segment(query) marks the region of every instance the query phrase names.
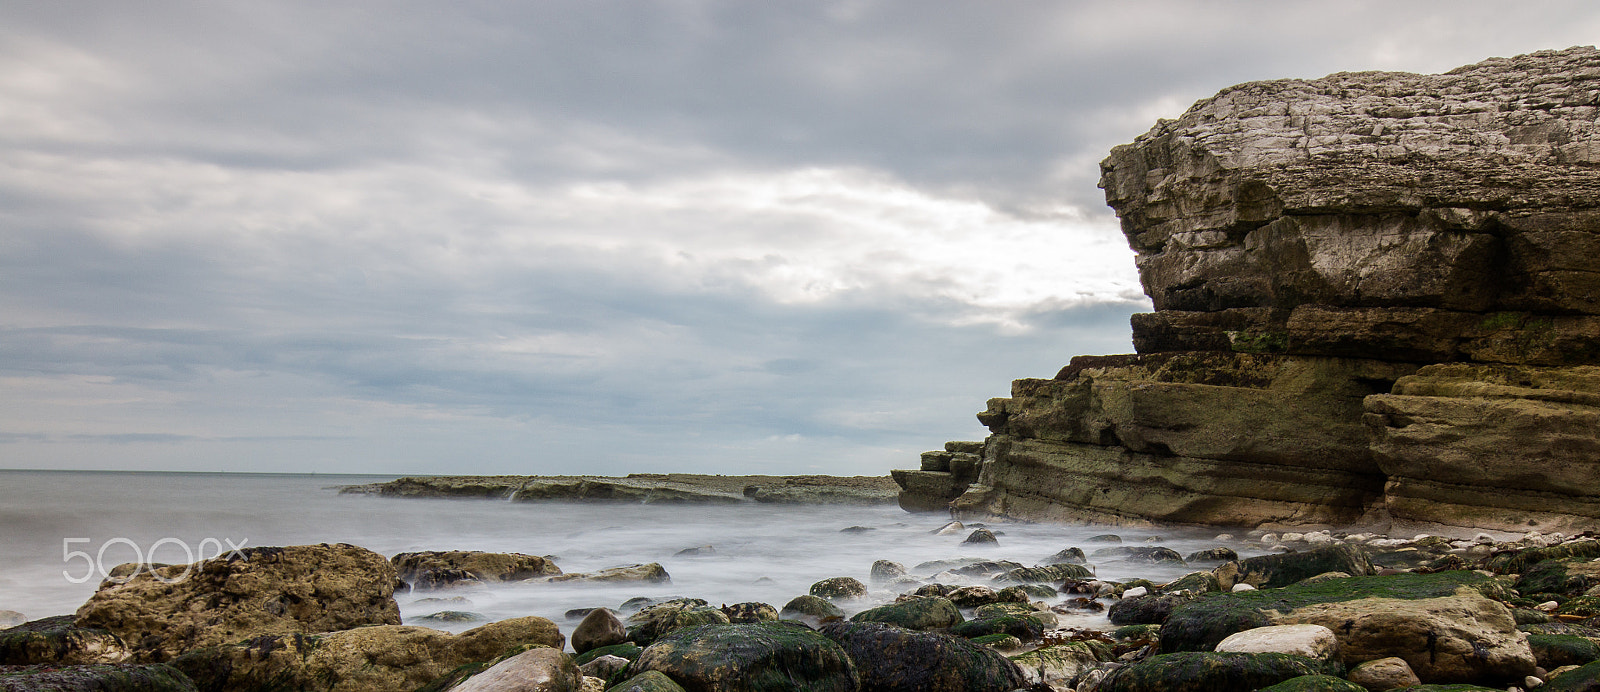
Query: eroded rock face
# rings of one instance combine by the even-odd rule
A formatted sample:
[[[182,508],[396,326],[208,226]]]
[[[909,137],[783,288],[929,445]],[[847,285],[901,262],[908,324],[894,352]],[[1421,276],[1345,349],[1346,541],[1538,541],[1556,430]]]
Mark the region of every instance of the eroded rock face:
[[[1114,151],[1102,164],[1102,187],[1119,217],[1156,312],[1133,317],[1134,356],[1080,357],[1051,380],[1022,380],[978,417],[991,430],[969,487],[950,503],[957,515],[1001,514],[1036,519],[1227,524],[1349,523],[1359,518],[1528,531],[1591,525],[1600,515],[1600,489],[1573,479],[1593,478],[1600,439],[1600,164],[1600,50],[1577,48],[1481,62],[1440,75],[1365,72],[1244,84],[1226,89]],[[929,469],[897,475],[914,509],[936,505],[955,474]]]
[[[144,571],[122,583],[109,580],[75,613],[78,627],[101,628],[118,636],[132,649],[136,660],[165,661],[185,651],[266,635],[306,634],[342,630],[369,625],[399,625],[400,617],[393,594],[397,580],[395,570],[385,558],[369,550],[345,544],[247,548],[228,558],[189,565],[176,565]]]

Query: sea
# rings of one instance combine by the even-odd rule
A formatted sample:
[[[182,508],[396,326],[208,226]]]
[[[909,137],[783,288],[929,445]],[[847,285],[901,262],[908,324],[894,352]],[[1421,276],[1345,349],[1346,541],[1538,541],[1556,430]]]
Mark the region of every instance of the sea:
[[[939,513],[908,513],[895,506],[787,505],[768,504],[686,505],[396,498],[338,493],[341,486],[392,480],[394,476],[0,470],[0,610],[17,611],[30,619],[74,613],[114,565],[132,562],[183,564],[247,547],[349,542],[389,557],[401,552],[431,550],[477,550],[550,556],[564,572],[585,572],[640,563],[660,562],[671,577],[670,583],[507,583],[477,588],[395,594],[404,622],[453,631],[468,630],[481,622],[439,623],[422,619],[442,610],[473,612],[487,621],[531,615],[550,618],[568,632],[577,622],[566,615],[577,608],[618,607],[632,598],[699,597],[714,605],[761,601],[780,608],[820,579],[851,576],[870,586],[870,598],[842,605],[847,613],[886,602],[910,587],[873,584],[869,570],[877,559],[903,563],[915,577],[929,577],[935,568],[916,566],[935,561],[963,558],[1009,560],[1031,566],[1070,546],[1091,553],[1110,544],[1090,539],[1114,533],[1127,545],[1161,545],[1183,553],[1226,545],[1246,556],[1261,553],[1239,540],[1219,539],[1217,529],[1139,529],[1023,523],[979,522],[952,536],[935,533],[951,519]],[[1189,568],[1091,559],[1097,578],[1115,580],[1146,578],[1159,583],[1183,575]],[[998,546],[980,547],[961,543],[975,526],[985,526],[998,535]],[[1063,626],[1105,627],[1103,612],[1064,616]]]

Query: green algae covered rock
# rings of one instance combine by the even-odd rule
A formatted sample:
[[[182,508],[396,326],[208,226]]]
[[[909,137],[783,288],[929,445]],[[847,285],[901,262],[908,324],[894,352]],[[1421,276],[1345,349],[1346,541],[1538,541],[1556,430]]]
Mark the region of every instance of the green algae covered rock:
[[[34,666],[0,671],[0,691],[9,692],[195,692],[197,688],[191,680],[177,669],[165,664],[142,665],[126,664],[93,664],[62,667],[48,666]]]
[[[1043,635],[1044,623],[1032,615],[1002,615],[976,620],[970,620],[956,625],[950,628],[949,633],[969,639],[994,634],[1008,634],[1024,641],[1038,640]]]
[[[1100,662],[1115,659],[1108,646],[1095,647],[1089,642],[1076,641],[1041,648],[1014,656],[1010,659],[1021,669],[1030,685],[1042,683],[1048,684],[1067,685],[1084,672],[1097,667]]]
[[[1112,605],[1107,612],[1109,621],[1116,626],[1142,624],[1159,625],[1164,623],[1175,609],[1194,600],[1200,595],[1186,590],[1162,595],[1148,595],[1120,600]]]
[[[997,582],[1020,583],[1050,583],[1063,581],[1069,579],[1086,579],[1093,578],[1093,573],[1083,565],[1070,563],[1059,564],[1037,567],[1025,567],[1012,569],[993,578]]]
[[[1483,591],[1495,592],[1501,586],[1491,578],[1471,571],[1340,579],[1277,589],[1209,595],[1175,610],[1161,629],[1161,649],[1166,652],[1210,650],[1228,634],[1273,624],[1318,624],[1332,629],[1339,640],[1342,658],[1350,663],[1392,656],[1404,659],[1423,682],[1459,682],[1486,679],[1520,679],[1534,671],[1534,656],[1505,606],[1482,595]]]
[[[1366,688],[1343,678],[1327,675],[1309,675],[1290,679],[1260,690],[1260,692],[1367,692]]]
[[[964,618],[954,604],[948,599],[940,597],[929,597],[888,604],[862,611],[849,619],[853,622],[880,622],[914,630],[948,629],[964,622]]]
[[[1226,590],[1238,583],[1247,583],[1259,589],[1276,588],[1290,585],[1315,576],[1331,572],[1342,572],[1355,576],[1369,575],[1375,572],[1368,554],[1361,548],[1350,545],[1336,545],[1295,553],[1265,555],[1237,561],[1238,571],[1231,583],[1221,585]]]
[[[684,688],[659,671],[649,671],[630,678],[612,687],[608,688],[606,692],[685,692]]]
[[[1596,661],[1553,677],[1538,689],[1542,692],[1594,692],[1600,689],[1600,661]]]
[[[832,601],[845,601],[862,599],[868,595],[867,586],[853,577],[835,577],[822,580],[811,585],[808,592],[812,595]]]
[[[721,609],[707,606],[705,601],[698,599],[676,599],[651,606],[629,616],[625,622],[628,639],[641,646],[647,646],[663,635],[679,629],[708,624],[729,624],[729,618]]]
[[[1586,558],[1562,558],[1539,562],[1520,575],[1515,585],[1516,590],[1525,595],[1534,594],[1558,594],[1566,596],[1577,596],[1600,584],[1600,563],[1593,562]]]
[[[1106,676],[1097,689],[1101,692],[1215,692],[1262,689],[1297,677],[1311,675],[1333,675],[1341,672],[1336,664],[1327,664],[1303,657],[1286,654],[1266,653],[1254,654],[1242,653],[1186,652],[1158,655],[1138,663],[1115,670]]]
[[[1578,596],[1570,599],[1561,604],[1556,611],[1556,615],[1572,615],[1587,618],[1592,618],[1600,615],[1600,596]]]
[[[813,692],[855,692],[859,684],[856,669],[849,656],[834,641],[799,623],[780,621],[754,623],[702,625],[668,633],[646,648],[630,668],[630,672],[660,671],[691,692],[779,692],[787,690]]]
[[[1584,665],[1600,659],[1600,645],[1591,639],[1579,636],[1552,634],[1530,634],[1527,639],[1539,666],[1549,670],[1568,665]]]
[[[1600,557],[1600,540],[1580,540],[1553,546],[1520,550],[1502,551],[1490,556],[1483,564],[1483,568],[1499,574],[1522,574],[1528,572],[1531,567],[1543,561],[1567,558],[1591,558]]]
[[[122,639],[104,629],[76,626],[74,616],[56,616],[28,622],[0,631],[0,665],[7,665],[120,663],[130,658],[131,652]]]
[[[780,612],[780,616],[785,619],[791,619],[799,617],[807,617],[817,619],[832,617],[843,617],[843,612],[840,608],[824,598],[808,594],[796,597],[787,603]]]
[[[1276,624],[1265,612],[1272,611],[1281,613],[1309,605],[1379,598],[1414,600],[1453,596],[1464,588],[1499,594],[1501,586],[1491,578],[1474,572],[1444,572],[1428,575],[1407,573],[1386,576],[1350,578],[1282,588],[1229,593],[1208,594],[1173,611],[1161,629],[1162,653],[1210,650],[1225,637],[1239,631]]]
[[[861,689],[880,692],[1005,692],[1025,685],[1022,669],[993,649],[944,633],[913,631],[881,623],[857,622],[841,622],[823,626],[822,634],[839,644],[855,662],[860,675]]]
[[[609,655],[625,658],[631,661],[637,659],[643,648],[631,642],[625,642],[620,644],[595,648],[578,655],[574,658],[575,664],[580,666],[602,656]]]

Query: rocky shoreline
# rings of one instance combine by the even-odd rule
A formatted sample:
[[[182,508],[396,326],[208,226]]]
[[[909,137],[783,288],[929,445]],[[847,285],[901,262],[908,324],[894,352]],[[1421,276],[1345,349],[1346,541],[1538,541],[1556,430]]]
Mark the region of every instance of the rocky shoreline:
[[[637,473],[622,477],[592,476],[410,476],[386,482],[341,487],[340,493],[413,498],[490,499],[517,502],[562,500],[577,501],[615,501],[654,504],[732,504],[751,502],[782,504],[842,504],[865,505],[896,503],[900,488],[892,478],[868,476],[842,477],[818,475],[773,476],[767,475],[726,475]]]
[[[417,622],[447,622],[473,614],[452,610],[470,590],[507,583],[660,584],[671,578],[659,564],[630,565],[587,573],[566,573],[546,556],[467,551],[409,552],[388,557],[345,544],[250,548],[228,559],[156,568],[109,580],[72,616],[45,618],[0,630],[0,690],[554,690],[845,690],[1154,692],[1168,690],[1276,690],[1498,689],[1593,690],[1600,684],[1600,542],[1594,535],[1529,534],[1510,541],[1319,532],[1218,535],[1215,548],[1182,555],[1155,539],[1133,543],[1109,533],[1023,564],[1006,552],[1006,526],[950,523],[934,531],[949,541],[951,556],[981,551],[992,557],[937,560],[911,566],[881,560],[773,602],[726,603],[713,594],[637,598],[569,611],[561,622],[533,616],[499,620],[456,634],[400,622],[396,595],[442,608]],[[1096,566],[1114,562],[1190,570],[1165,582],[1096,579]],[[1242,558],[1225,544],[1242,542],[1260,555]]]

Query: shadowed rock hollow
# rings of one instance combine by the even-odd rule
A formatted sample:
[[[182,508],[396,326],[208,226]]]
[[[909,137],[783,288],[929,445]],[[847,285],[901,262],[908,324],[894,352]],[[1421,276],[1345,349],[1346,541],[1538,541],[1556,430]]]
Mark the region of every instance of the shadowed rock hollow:
[[[1587,47],[1488,60],[1440,75],[1370,72],[1243,84],[1223,91],[1110,153],[1100,183],[1117,214],[1156,312],[1132,318],[1135,355],[1078,357],[1053,378],[1017,380],[1009,398],[994,399],[978,418],[992,430],[969,469],[939,468],[940,457],[917,471],[896,472],[907,509],[953,508],[957,514],[1118,523],[1170,522],[1237,525],[1387,523],[1514,530],[1591,528],[1600,511],[1600,272],[1600,51]]]

